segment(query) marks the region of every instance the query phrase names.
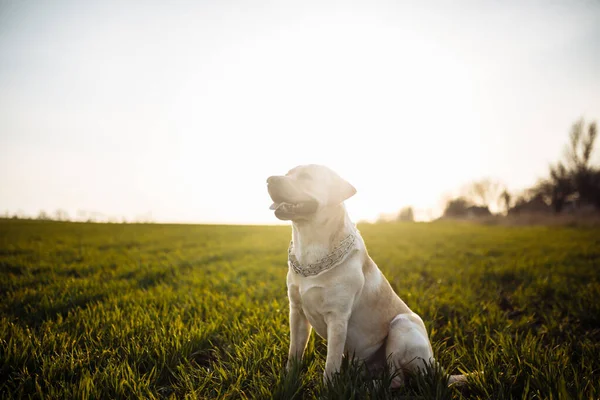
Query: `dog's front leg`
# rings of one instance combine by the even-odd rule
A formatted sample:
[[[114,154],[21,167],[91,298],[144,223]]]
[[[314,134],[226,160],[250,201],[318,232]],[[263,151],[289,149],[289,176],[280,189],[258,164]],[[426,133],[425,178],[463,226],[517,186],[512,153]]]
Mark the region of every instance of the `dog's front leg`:
[[[327,353],[324,377],[325,380],[332,378],[333,374],[340,371],[346,341],[348,321],[349,317],[343,314],[333,313],[326,316],[327,330]]]
[[[288,295],[290,303],[289,321],[290,325],[290,343],[287,363],[286,368],[289,371],[295,359],[299,361],[301,360],[310,335],[311,329],[309,322],[304,313],[301,304],[299,293],[297,287],[291,286],[288,291]]]

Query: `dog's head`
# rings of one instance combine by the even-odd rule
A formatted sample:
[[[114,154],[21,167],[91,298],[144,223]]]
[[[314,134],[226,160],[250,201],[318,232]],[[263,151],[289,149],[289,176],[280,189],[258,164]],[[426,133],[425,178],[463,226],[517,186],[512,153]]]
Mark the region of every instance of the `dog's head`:
[[[303,165],[292,169],[284,176],[271,176],[267,180],[269,194],[274,202],[271,207],[278,219],[295,221],[312,219],[319,211],[327,207],[338,205],[356,193],[356,189],[332,170],[324,166],[318,165]]]

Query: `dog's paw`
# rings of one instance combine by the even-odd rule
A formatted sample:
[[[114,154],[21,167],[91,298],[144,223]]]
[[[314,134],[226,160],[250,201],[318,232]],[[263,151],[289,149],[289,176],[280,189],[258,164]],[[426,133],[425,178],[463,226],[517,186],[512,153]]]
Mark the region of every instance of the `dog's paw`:
[[[300,371],[301,367],[301,360],[299,360],[295,358],[289,358],[287,361],[285,368],[287,374],[292,372],[296,373]]]
[[[329,370],[326,369],[323,374],[323,383],[326,384],[327,384],[328,381],[333,381],[334,376],[340,372],[338,371],[333,369]]]
[[[403,387],[405,384],[405,380],[403,376],[397,376],[393,378],[390,385],[390,389],[394,390]]]

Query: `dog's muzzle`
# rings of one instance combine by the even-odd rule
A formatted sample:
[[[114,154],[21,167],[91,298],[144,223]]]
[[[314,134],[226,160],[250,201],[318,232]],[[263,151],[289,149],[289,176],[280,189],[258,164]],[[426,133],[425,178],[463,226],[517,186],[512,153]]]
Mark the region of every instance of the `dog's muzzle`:
[[[298,201],[294,199],[296,189],[285,179],[290,179],[282,176],[272,176],[267,179],[268,192],[273,202],[270,209],[275,211],[275,216],[280,219],[285,220],[292,220],[300,217],[304,217],[317,211],[318,203],[315,199],[310,199]]]

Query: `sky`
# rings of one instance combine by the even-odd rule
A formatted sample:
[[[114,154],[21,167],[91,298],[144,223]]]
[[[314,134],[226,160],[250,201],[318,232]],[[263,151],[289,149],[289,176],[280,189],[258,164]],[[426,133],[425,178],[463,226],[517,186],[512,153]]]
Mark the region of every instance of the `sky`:
[[[117,219],[151,218],[158,222],[276,224],[264,182],[269,175],[284,174],[295,165],[313,163],[328,165],[357,188],[357,194],[346,203],[354,220],[374,220],[381,213],[390,213],[411,204],[421,220],[439,215],[443,200],[470,181],[488,176],[502,181],[515,193],[547,174],[548,164],[561,157],[570,127],[580,117],[596,121],[600,116],[600,4],[596,1],[300,1],[60,1],[0,1],[0,212],[32,214],[64,208],[73,218],[93,211]],[[597,148],[593,162],[600,163],[600,152]]]

